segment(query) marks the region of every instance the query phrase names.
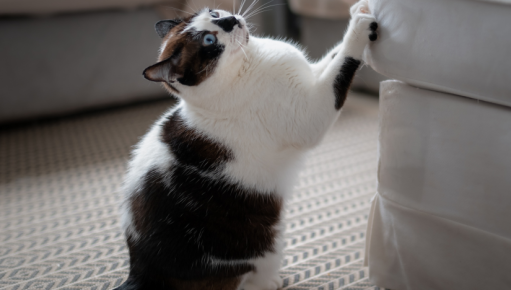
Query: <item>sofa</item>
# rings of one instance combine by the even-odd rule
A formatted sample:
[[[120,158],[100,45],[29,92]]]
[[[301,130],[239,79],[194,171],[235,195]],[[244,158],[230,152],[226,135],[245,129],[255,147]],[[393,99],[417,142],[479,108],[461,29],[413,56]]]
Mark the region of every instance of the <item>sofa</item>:
[[[0,124],[40,119],[168,97],[160,84],[149,82],[142,77],[142,71],[156,61],[157,53],[161,40],[154,31],[154,24],[161,19],[178,17],[202,7],[209,6],[232,10],[233,0],[94,0],[90,1],[76,0],[7,0],[0,3],[0,83]],[[258,33],[273,32],[263,25],[262,17],[272,17],[277,15],[263,15],[254,16],[251,21],[259,27]],[[242,1],[236,0],[236,6]]]
[[[367,233],[366,260],[371,281],[379,286],[395,290],[511,289],[511,115],[511,37],[507,31],[511,26],[511,2],[506,0],[369,0],[370,8],[380,24],[379,40],[371,45],[366,54],[366,62],[378,72],[393,79],[380,84],[380,110],[378,180],[377,192],[373,200]]]
[[[155,86],[140,77],[143,69],[155,60],[159,39],[152,33],[154,23],[163,17],[153,6],[154,2],[142,0],[120,1],[115,0],[103,1],[25,1],[4,1],[1,5],[0,34],[2,38],[0,48],[2,63],[0,67],[0,122],[4,123],[59,115],[162,97],[166,94],[159,86]]]

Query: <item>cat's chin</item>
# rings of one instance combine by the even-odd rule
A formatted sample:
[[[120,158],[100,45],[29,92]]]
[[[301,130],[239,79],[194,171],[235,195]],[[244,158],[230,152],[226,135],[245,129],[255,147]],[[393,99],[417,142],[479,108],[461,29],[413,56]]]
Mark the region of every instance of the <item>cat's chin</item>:
[[[241,45],[238,44],[236,47],[237,48],[233,48],[230,53],[231,55],[232,57],[232,55],[241,54],[243,53],[241,49],[242,48]]]
[[[239,43],[235,44],[233,48],[231,49],[230,54],[232,56],[239,55],[237,54],[245,56],[246,55],[246,51],[247,49],[245,45],[247,44],[239,45],[241,44],[237,44]]]
[[[249,41],[250,36],[249,32],[246,27],[246,25],[243,25],[241,29],[236,29],[233,36],[232,35],[231,46],[232,44],[233,48],[231,51],[231,55],[234,54],[239,53],[243,53],[243,48],[246,52],[246,47]]]
[[[246,51],[247,49],[246,47],[248,43],[248,37],[243,37],[244,40],[241,42],[234,41],[236,42],[232,44],[233,46],[233,47],[230,52],[230,56],[238,54],[245,55],[246,55]]]

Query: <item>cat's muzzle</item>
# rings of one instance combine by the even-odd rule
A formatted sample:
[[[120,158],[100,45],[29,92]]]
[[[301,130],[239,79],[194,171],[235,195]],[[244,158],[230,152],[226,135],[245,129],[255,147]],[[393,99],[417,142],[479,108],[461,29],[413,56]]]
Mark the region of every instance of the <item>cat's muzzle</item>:
[[[216,20],[215,20],[212,22],[222,28],[225,32],[231,32],[236,24],[240,28],[242,28],[241,24],[235,16],[229,16],[231,17],[226,17]]]

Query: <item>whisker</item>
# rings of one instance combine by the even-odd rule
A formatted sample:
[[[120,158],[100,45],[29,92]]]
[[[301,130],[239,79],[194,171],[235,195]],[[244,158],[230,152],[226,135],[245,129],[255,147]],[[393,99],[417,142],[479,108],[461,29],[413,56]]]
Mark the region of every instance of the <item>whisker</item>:
[[[269,2],[265,4],[260,6],[259,9],[265,9],[270,7],[286,5],[285,3],[274,3],[274,0],[270,0]],[[275,4],[272,4],[273,3]]]
[[[188,7],[192,9],[194,13],[196,13],[200,10],[197,7],[197,6],[194,0],[189,0],[188,2],[187,0],[188,6]],[[195,7],[191,7],[191,5],[189,4],[193,4],[194,6]]]
[[[247,0],[242,0],[241,4],[238,10],[238,13],[237,14],[239,15],[246,1]]]
[[[209,64],[202,70],[197,73],[198,74],[205,71],[207,72],[208,67],[211,66],[211,63]]]
[[[256,0],[252,2],[252,3],[245,11],[242,15],[243,18],[245,15],[246,14],[253,8],[255,7],[255,3],[256,5],[259,1],[260,0]]]
[[[257,30],[259,26],[260,25],[251,24],[247,24],[247,28],[250,34],[251,34]]]
[[[247,59],[248,59],[248,57],[243,47],[243,45],[239,40],[235,40],[240,44],[240,48],[244,54]]]
[[[247,19],[261,13],[266,12],[271,10],[272,9],[268,9],[272,7],[284,5],[285,4],[274,4],[276,5],[267,6],[263,8],[260,8],[253,12],[249,15],[244,18]]]
[[[221,6],[221,4],[218,4],[217,6],[216,2],[216,0],[214,4],[215,6],[215,10],[218,10]]]
[[[186,13],[192,15],[194,14],[187,11],[179,9],[174,7],[168,6],[166,6],[166,5],[162,7],[167,8],[168,8],[179,11],[180,12]]]
[[[253,11],[247,15],[243,17],[246,19],[247,19],[259,13],[265,9],[259,8],[258,9]]]
[[[254,12],[258,10],[263,9],[276,5],[286,5],[284,4],[271,4],[275,1],[274,0],[270,0],[270,1],[262,5],[253,11],[251,12]],[[257,2],[260,0],[255,1]]]
[[[262,6],[255,10],[250,13],[247,17],[250,17],[256,14],[261,12],[262,11],[266,11],[273,7],[277,6],[281,6],[286,4],[274,4],[272,5],[268,5]]]

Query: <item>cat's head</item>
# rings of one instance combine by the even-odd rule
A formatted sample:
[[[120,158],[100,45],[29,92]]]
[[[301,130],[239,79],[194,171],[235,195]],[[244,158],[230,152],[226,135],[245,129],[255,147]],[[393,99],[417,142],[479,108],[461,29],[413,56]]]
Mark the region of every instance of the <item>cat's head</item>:
[[[145,78],[152,81],[163,82],[171,92],[179,94],[178,86],[197,86],[203,82],[212,75],[219,65],[227,63],[243,52],[240,50],[249,42],[249,32],[245,20],[239,15],[233,15],[227,11],[205,9],[187,18],[161,21],[157,23],[155,27],[157,32],[163,41],[157,63],[147,68],[143,73]]]

